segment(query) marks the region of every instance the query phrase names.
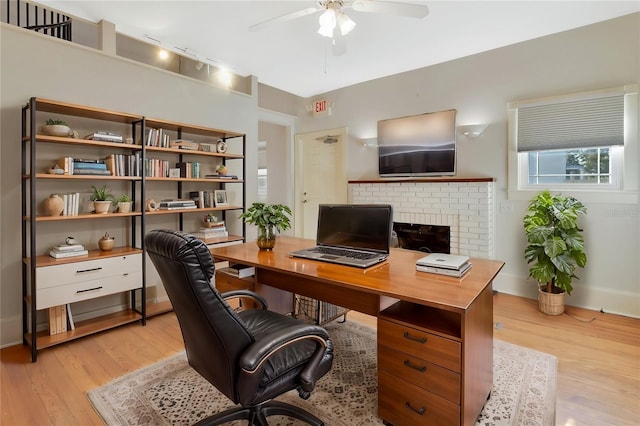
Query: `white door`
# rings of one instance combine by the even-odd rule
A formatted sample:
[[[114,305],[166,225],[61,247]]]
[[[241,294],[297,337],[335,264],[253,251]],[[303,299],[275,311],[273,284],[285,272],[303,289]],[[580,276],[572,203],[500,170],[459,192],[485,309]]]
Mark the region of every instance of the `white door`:
[[[296,172],[296,194],[295,198],[296,212],[295,218],[296,228],[295,235],[304,238],[316,239],[318,208],[319,204],[332,203],[348,203],[348,183],[346,167],[347,144],[346,128],[302,134],[297,134],[295,138],[296,158],[295,166]]]

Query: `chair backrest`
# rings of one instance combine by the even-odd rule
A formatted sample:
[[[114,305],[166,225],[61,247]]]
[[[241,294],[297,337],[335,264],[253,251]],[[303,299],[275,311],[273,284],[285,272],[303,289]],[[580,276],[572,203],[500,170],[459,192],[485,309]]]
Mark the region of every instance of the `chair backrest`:
[[[244,348],[254,341],[243,321],[227,303],[223,300],[211,281],[214,274],[214,262],[208,247],[200,240],[190,235],[172,230],[153,230],[145,236],[146,250],[162,281],[179,322],[185,345],[189,364],[199,373],[230,399],[237,403],[235,378],[239,376],[237,359]]]

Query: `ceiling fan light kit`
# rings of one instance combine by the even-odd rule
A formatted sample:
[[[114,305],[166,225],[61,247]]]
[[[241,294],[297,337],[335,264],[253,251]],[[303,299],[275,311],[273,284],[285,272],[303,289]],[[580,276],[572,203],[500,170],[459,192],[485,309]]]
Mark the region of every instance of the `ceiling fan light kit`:
[[[342,11],[343,1],[325,1],[327,2],[320,1],[319,5],[325,8],[325,12],[322,13],[319,18],[319,22],[320,26],[317,33],[326,37],[333,37],[336,26],[340,29],[341,35],[346,35],[352,31],[355,28],[356,24],[353,20]]]

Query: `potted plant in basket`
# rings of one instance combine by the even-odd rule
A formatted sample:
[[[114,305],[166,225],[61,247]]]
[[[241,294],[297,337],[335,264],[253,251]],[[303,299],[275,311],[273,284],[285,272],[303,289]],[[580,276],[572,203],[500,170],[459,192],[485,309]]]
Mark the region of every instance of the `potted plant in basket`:
[[[564,299],[565,293],[570,295],[572,290],[572,280],[578,278],[574,272],[577,266],[584,267],[587,261],[582,233],[582,229],[578,227],[578,216],[586,213],[586,207],[573,196],[552,195],[549,191],[543,191],[531,200],[523,220],[523,223],[528,244],[524,252],[525,260],[531,265],[529,269],[529,276],[534,278],[538,284],[538,291],[539,309],[544,313],[552,315],[560,315],[564,310]]]
[[[257,245],[262,250],[271,250],[275,245],[275,232],[281,232],[291,228],[290,219],[291,211],[288,206],[280,204],[253,203],[240,217],[246,223],[256,225],[258,229]]]
[[[127,194],[122,194],[121,196],[117,198],[116,203],[119,212],[122,213],[127,213],[131,211],[131,207],[132,203],[131,197]]]
[[[101,187],[92,186],[93,192],[90,198],[90,200],[94,202],[94,209],[95,213],[104,214],[108,213],[109,209],[114,198],[110,190],[106,188],[106,184]]]
[[[71,129],[65,121],[61,120],[48,119],[46,123],[41,130],[44,134],[53,136],[57,136],[66,137],[71,135],[72,133]]]

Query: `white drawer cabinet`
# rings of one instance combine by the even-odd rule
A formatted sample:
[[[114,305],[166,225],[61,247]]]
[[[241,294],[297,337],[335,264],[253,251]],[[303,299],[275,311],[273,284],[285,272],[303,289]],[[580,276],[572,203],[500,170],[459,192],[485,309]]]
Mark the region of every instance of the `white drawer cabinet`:
[[[142,287],[141,254],[132,254],[115,257],[41,267],[36,269],[36,309],[43,309],[54,306],[71,303]]]

